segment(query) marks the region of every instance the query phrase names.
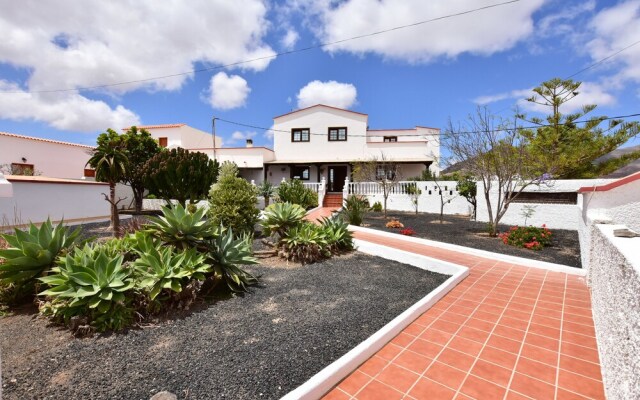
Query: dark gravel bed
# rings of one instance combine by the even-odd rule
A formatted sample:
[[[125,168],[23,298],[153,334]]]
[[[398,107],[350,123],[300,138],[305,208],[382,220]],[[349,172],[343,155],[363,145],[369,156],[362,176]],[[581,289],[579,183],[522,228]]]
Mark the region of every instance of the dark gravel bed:
[[[552,229],[553,237],[552,246],[537,251],[506,245],[498,238],[490,238],[486,232],[487,226],[485,222],[470,221],[466,216],[445,215],[443,224],[439,223],[439,214],[398,212],[388,212],[388,218],[396,218],[408,228],[415,230],[417,237],[499,253],[549,262],[561,264],[577,268],[581,268],[579,239],[577,231]],[[399,234],[400,229],[391,229],[384,226],[387,222],[382,213],[371,212],[367,214],[364,220],[364,224],[371,228]],[[509,230],[510,225],[498,225],[501,232]]]
[[[74,340],[66,330],[51,326],[31,310],[0,319],[3,390],[4,399],[148,399],[156,392],[166,390],[177,394],[179,399],[277,399],[306,381],[310,377],[357,345],[447,279],[447,276],[356,252],[304,267],[271,258],[247,269],[261,277],[261,285],[242,297],[218,301],[185,316],[121,334]]]

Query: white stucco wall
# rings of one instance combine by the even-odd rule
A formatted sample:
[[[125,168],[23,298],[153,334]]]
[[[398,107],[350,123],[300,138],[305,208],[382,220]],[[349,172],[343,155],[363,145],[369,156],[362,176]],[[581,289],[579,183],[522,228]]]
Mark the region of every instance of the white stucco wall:
[[[108,186],[104,184],[86,183],[18,182],[10,181],[12,188],[12,197],[0,197],[0,225],[15,225],[24,224],[29,222],[40,223],[49,218],[53,221],[58,221],[64,219],[68,221],[83,219],[108,218],[110,211],[109,205],[104,199],[101,193],[108,192]]]
[[[205,132],[187,125],[169,127],[160,125],[158,126],[140,126],[138,128],[147,130],[153,138],[158,139],[163,137],[167,137],[167,148],[183,147],[187,149],[192,148],[211,148],[213,145],[213,137],[211,133]],[[220,137],[216,137],[216,147],[220,147],[222,144],[222,140]]]
[[[89,151],[93,148],[84,145],[55,143],[37,138],[27,138],[8,136],[0,134],[0,164],[22,163],[33,164],[36,172],[43,176],[62,178],[79,179],[83,177],[85,165],[90,157]],[[22,158],[28,160],[23,163]]]

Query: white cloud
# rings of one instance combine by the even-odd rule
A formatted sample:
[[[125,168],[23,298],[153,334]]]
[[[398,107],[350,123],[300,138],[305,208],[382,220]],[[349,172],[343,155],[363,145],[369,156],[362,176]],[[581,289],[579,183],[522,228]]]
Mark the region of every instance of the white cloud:
[[[452,58],[464,53],[488,55],[509,49],[532,34],[534,30],[533,14],[543,5],[544,0],[531,0],[480,11],[439,21],[432,22],[384,34],[345,42],[327,47],[327,51],[346,51],[358,54],[375,53],[387,58],[405,60],[411,62],[428,62],[440,57]],[[311,15],[308,25],[314,29],[318,39],[324,42],[330,42],[405,25],[477,8],[488,3],[480,4],[475,0],[434,0],[430,1],[418,0],[349,0],[338,3],[331,1],[298,0],[293,7],[298,7],[304,14]]]
[[[209,102],[211,106],[218,109],[227,110],[244,106],[247,98],[251,90],[246,80],[237,75],[230,76],[223,72],[219,72],[211,78],[209,92]]]
[[[583,82],[578,90],[579,95],[575,97],[561,106],[561,112],[566,113],[572,113],[580,110],[583,106],[588,105],[595,104],[599,106],[607,106],[615,104],[616,98],[601,85],[597,83],[589,82]],[[550,114],[550,108],[525,100],[533,95],[537,95],[530,89],[521,89],[500,93],[494,95],[480,96],[473,100],[476,104],[485,105],[499,101],[510,99],[516,100],[516,104],[523,110],[537,113]]]
[[[15,8],[10,0],[0,0],[3,10],[0,16],[0,62],[28,71],[28,79],[20,86],[29,91],[87,87],[124,81],[132,81],[189,71],[196,67],[195,62],[207,66],[225,64],[275,54],[264,38],[270,25],[266,18],[267,6],[263,0],[248,0],[240,2],[221,0],[197,0],[186,2],[161,2],[150,0],[127,2],[92,0],[83,1],[81,6],[72,1],[44,2],[33,0],[24,0]],[[93,91],[105,92],[115,95],[141,89],[156,91],[180,89],[193,74],[187,74],[153,81],[144,81],[76,93],[68,98],[75,98],[88,104],[98,104],[88,98]],[[35,106],[27,107],[32,113],[26,117],[41,120],[41,115],[57,107],[47,96],[41,96]],[[238,69],[259,71],[265,69],[271,60],[267,59],[237,66]],[[70,108],[66,113],[47,120],[82,120],[80,110]],[[65,125],[71,130],[85,130],[87,125],[70,123]],[[105,129],[105,126],[94,126],[93,130]]]
[[[234,131],[231,136],[231,139],[230,139],[225,142],[228,144],[233,144],[246,141],[247,139],[251,139],[257,135],[257,133],[252,131],[243,132],[241,131]]]
[[[299,91],[297,95],[297,103],[299,108],[309,107],[318,104],[323,104],[340,108],[348,108],[356,103],[357,95],[356,87],[352,84],[333,81],[322,82],[318,80],[315,80],[310,82]]]
[[[263,134],[263,137],[272,142],[275,134],[275,131],[273,130],[274,126],[272,125],[270,129],[265,131]]]
[[[634,0],[620,3],[614,6],[601,10],[593,19],[589,25],[594,37],[587,43],[586,47],[591,57],[595,61],[606,57],[640,40],[640,0]],[[626,81],[640,82],[640,45],[636,45],[618,54],[613,58],[597,67],[601,69],[614,68],[615,72],[609,83],[620,86]]]
[[[19,93],[5,94],[0,94],[0,118],[20,121],[25,120],[33,120],[42,121],[57,129],[91,133],[97,130],[104,130],[110,127],[116,129],[133,125],[140,125],[140,118],[133,112],[120,105],[112,108],[106,103],[102,101],[91,100],[76,93],[34,94],[21,91]],[[8,82],[0,80],[0,90],[7,91],[20,91],[19,87]]]
[[[280,42],[281,46],[286,50],[290,50],[294,48],[295,45],[299,39],[299,34],[293,29],[288,29],[286,33],[283,37]]]

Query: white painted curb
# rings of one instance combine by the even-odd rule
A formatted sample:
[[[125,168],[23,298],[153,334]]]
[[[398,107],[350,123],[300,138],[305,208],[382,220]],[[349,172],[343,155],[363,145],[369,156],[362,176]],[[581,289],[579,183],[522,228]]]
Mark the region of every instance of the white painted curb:
[[[401,235],[380,230],[349,225],[350,230],[356,232],[361,232],[396,239],[402,239],[413,243],[426,245],[454,251],[465,254],[502,261],[529,267],[559,272],[580,276],[586,276],[586,270],[581,268],[576,268],[565,265],[530,259],[498,253],[432,240]]]
[[[415,266],[419,268],[445,274],[453,275],[435,289],[357,346],[319,372],[302,385],[285,395],[281,400],[304,400],[319,399],[363,363],[371,357],[412,322],[429,309],[469,274],[469,269],[463,266],[400,250],[360,240],[354,240],[358,251],[372,255]]]

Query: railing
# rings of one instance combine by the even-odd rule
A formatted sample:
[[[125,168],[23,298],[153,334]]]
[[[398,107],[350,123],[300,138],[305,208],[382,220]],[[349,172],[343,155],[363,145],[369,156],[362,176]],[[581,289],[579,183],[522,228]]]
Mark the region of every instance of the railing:
[[[317,193],[321,190],[320,189],[321,183],[315,182],[311,183],[304,183],[302,184],[306,187],[304,188],[310,189]]]
[[[456,192],[456,181],[446,182],[439,182],[439,188],[436,183],[427,181],[401,181],[394,184],[389,190],[389,194],[398,194],[405,195],[409,194],[414,190],[410,189],[416,187],[421,190],[422,194],[439,194],[440,191],[449,192]],[[382,184],[378,182],[353,182],[348,184],[348,194],[367,195],[371,195],[384,194],[384,189]]]

